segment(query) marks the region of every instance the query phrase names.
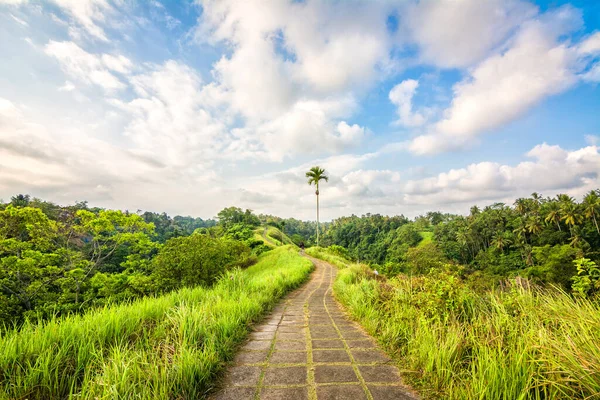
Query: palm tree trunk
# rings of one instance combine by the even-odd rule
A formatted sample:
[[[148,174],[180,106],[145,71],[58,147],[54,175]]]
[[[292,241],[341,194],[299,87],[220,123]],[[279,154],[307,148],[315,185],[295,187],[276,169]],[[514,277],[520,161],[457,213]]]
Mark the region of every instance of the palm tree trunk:
[[[596,213],[592,213],[594,222],[598,233],[600,234],[600,230],[598,224],[595,214]]]
[[[556,221],[559,231],[563,232],[562,231],[562,230],[560,226],[560,222],[558,221]]]
[[[319,246],[319,233],[320,229],[319,216],[319,195],[317,194],[317,246]],[[318,193],[318,184],[317,186],[317,191]]]

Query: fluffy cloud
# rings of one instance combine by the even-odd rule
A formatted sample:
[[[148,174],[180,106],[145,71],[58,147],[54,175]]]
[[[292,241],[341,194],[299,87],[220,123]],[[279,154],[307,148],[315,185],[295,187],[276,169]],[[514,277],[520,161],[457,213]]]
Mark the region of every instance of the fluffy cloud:
[[[212,42],[224,42],[232,48],[232,54],[215,64],[214,73],[216,80],[205,92],[210,99],[244,118],[247,126],[232,131],[236,139],[228,149],[238,151],[243,148],[247,157],[249,148],[254,154],[281,161],[285,156],[301,153],[336,152],[358,144],[365,133],[365,128],[345,121],[356,107],[354,98],[346,92],[358,87],[367,86],[373,81],[375,73],[389,64],[388,53],[390,42],[385,26],[386,7],[339,3],[335,5],[320,2],[290,3],[279,2],[271,3],[258,2],[204,1],[201,22],[197,36]]]
[[[107,15],[115,14],[115,8],[110,4],[108,0],[51,0],[64,10],[74,20],[81,25],[87,34],[101,41],[108,42],[109,40],[102,26],[107,20]],[[121,1],[116,2],[121,3]]]
[[[417,154],[435,153],[467,146],[480,134],[497,128],[515,119],[547,97],[562,92],[571,87],[581,79],[586,63],[586,58],[581,56],[583,47],[586,51],[595,51],[595,36],[585,41],[580,45],[559,42],[559,38],[581,25],[580,13],[569,7],[564,7],[556,11],[529,22],[524,25],[505,52],[489,57],[470,71],[469,77],[454,87],[454,97],[450,106],[444,113],[444,117],[430,128],[430,133],[414,139],[409,147],[411,151]]]
[[[154,65],[147,71],[131,77],[130,84],[135,93],[134,98],[126,102],[114,99],[110,102],[118,109],[122,111],[127,123],[124,129],[124,134],[131,139],[139,154],[146,154],[158,164],[163,164],[175,169],[179,169],[182,174],[197,172],[199,167],[208,165],[209,161],[217,157],[221,146],[220,141],[226,140],[226,127],[202,107],[202,79],[196,72],[187,66],[171,60],[161,65]]]
[[[46,54],[55,58],[59,62],[61,67],[66,74],[74,79],[86,84],[92,84],[97,85],[109,91],[127,87],[115,73],[127,73],[132,69],[132,64],[130,60],[122,55],[116,56],[108,54],[99,55],[88,53],[76,44],[72,42],[59,42],[50,40],[44,49]]]
[[[473,202],[485,200],[492,201],[510,199],[536,191],[555,193],[561,191],[577,194],[596,188],[600,185],[599,173],[600,169],[600,147],[590,146],[572,151],[565,150],[558,146],[551,146],[544,143],[533,148],[527,155],[533,161],[525,161],[513,166],[489,162],[479,163],[441,173],[436,176],[419,180],[408,181],[404,187],[406,204],[439,204],[455,202]]]
[[[92,200],[97,200],[96,189],[100,187],[113,189],[125,185],[127,181],[146,178],[155,172],[155,167],[136,157],[128,150],[114,146],[104,141],[88,136],[77,130],[64,127],[59,134],[45,124],[31,122],[30,112],[6,99],[0,99],[0,191],[25,192],[42,194],[51,193],[54,198],[64,199],[70,202],[74,200],[72,196],[85,196]]]
[[[402,82],[393,87],[389,94],[390,101],[398,107],[397,112],[399,118],[396,122],[396,124],[411,127],[420,126],[425,123],[425,119],[424,115],[418,112],[413,112],[412,99],[419,85],[418,81],[411,79]]]
[[[493,48],[501,44],[504,39],[516,28],[522,23],[536,14],[536,7],[524,1],[516,0],[463,0],[459,1],[451,0],[440,0],[436,1],[421,1],[408,4],[405,20],[409,37],[418,44],[421,51],[419,56],[424,62],[447,68],[470,66],[486,57]]]
[[[23,4],[28,2],[28,0],[0,0],[0,5],[4,5],[15,6]]]
[[[262,194],[276,200],[266,205],[249,197],[243,198],[247,206],[266,211],[279,207],[283,211],[288,203],[298,204],[296,214],[309,219],[313,212],[313,191],[307,187],[303,173],[313,164],[324,166],[329,173],[330,181],[323,185],[321,204],[325,218],[333,218],[351,213],[376,212],[414,216],[427,210],[438,209],[443,211],[466,213],[473,203],[484,205],[494,202],[512,202],[517,197],[526,196],[535,191],[550,195],[561,192],[580,197],[586,192],[600,186],[600,147],[590,146],[574,150],[566,150],[558,146],[552,146],[544,143],[533,148],[525,156],[529,159],[514,165],[509,165],[492,162],[482,162],[443,172],[433,176],[416,179],[406,179],[410,172],[370,169],[364,167],[376,155],[335,157],[319,160],[277,173],[271,173],[242,184],[248,192]]]

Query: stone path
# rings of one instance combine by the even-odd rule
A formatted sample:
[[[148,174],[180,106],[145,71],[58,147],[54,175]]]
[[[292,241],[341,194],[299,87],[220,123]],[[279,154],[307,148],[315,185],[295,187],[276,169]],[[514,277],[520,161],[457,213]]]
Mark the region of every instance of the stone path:
[[[257,399],[266,400],[339,399],[400,400],[417,398],[402,385],[399,371],[385,354],[378,349],[375,341],[344,315],[332,294],[332,285],[338,269],[325,262],[311,258],[316,268],[309,282],[286,298],[261,325],[256,327],[249,340],[238,353],[233,366],[228,369],[221,389],[212,396],[213,400],[236,400]]]

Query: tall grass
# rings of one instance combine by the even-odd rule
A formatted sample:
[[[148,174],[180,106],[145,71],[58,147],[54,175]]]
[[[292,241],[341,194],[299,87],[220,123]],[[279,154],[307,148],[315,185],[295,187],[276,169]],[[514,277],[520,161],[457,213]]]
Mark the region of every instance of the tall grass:
[[[311,247],[306,249],[306,253],[316,258],[318,258],[328,262],[336,266],[341,268],[345,268],[354,264],[352,262],[339,255],[333,253],[322,247],[318,247],[314,246],[316,247]]]
[[[600,305],[587,300],[576,299],[561,290],[525,289],[516,285],[508,290],[477,294],[449,272],[439,272],[428,276],[412,277],[400,276],[390,280],[374,279],[372,274],[365,265],[353,265],[339,271],[334,287],[335,294],[353,316],[393,354],[398,358],[412,384],[419,388],[425,397],[456,399],[600,399]]]
[[[158,298],[146,298],[130,304],[109,307],[83,315],[56,319],[37,324],[27,324],[18,331],[7,332],[0,339],[0,397],[14,399],[60,399],[65,398],[98,399],[110,398],[167,399],[202,398],[209,390],[216,374],[233,355],[236,347],[244,338],[252,324],[286,292],[304,282],[313,265],[288,246],[276,249],[263,255],[257,264],[243,271],[237,270],[230,273],[211,288],[186,289]]]

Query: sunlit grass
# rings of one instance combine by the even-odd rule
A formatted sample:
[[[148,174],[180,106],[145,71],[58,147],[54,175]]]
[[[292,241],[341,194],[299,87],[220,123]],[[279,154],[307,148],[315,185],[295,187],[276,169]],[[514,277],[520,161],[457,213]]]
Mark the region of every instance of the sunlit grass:
[[[422,231],[418,233],[421,235],[422,239],[417,246],[418,247],[424,246],[432,242],[433,238],[433,232],[429,231]]]
[[[311,256],[324,260],[340,268],[345,268],[354,264],[352,262],[338,255],[329,252],[326,248],[314,246],[306,249],[306,253]]]
[[[590,301],[577,299],[557,289],[545,291],[515,287],[510,290],[477,294],[462,283],[450,283],[442,281],[442,276],[412,277],[401,276],[390,280],[374,279],[366,266],[354,264],[339,271],[334,287],[335,294],[348,310],[389,352],[397,357],[409,381],[417,387],[425,397],[456,399],[549,399],[600,398],[600,306]]]
[[[202,398],[211,387],[215,376],[232,357],[237,346],[247,334],[251,323],[258,320],[284,293],[304,282],[313,265],[299,256],[293,248],[286,246],[264,254],[257,264],[243,271],[237,270],[230,273],[211,288],[184,289],[158,298],[146,298],[130,304],[108,307],[84,315],[56,319],[38,324],[26,324],[18,331],[7,332],[0,339],[0,397],[14,399],[47,399],[70,398],[97,399],[137,398],[142,399],[167,399]]]

